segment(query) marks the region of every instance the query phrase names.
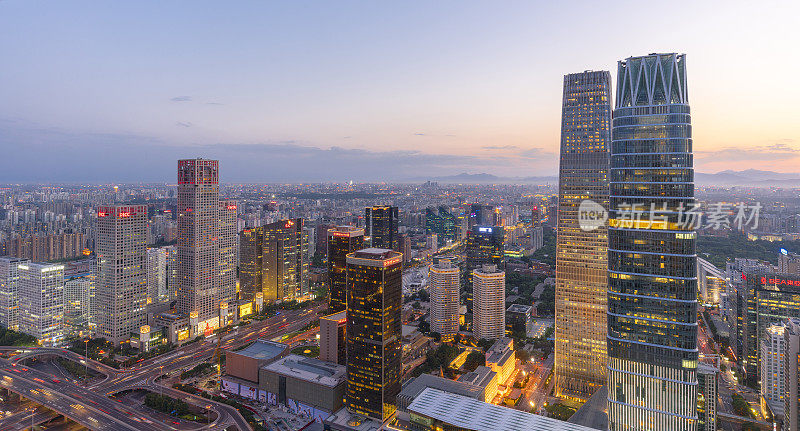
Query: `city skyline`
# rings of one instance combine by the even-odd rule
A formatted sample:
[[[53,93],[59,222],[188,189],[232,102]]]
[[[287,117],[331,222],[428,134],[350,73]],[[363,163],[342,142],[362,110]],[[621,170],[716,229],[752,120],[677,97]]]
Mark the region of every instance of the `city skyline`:
[[[556,26],[568,11],[543,3],[514,4],[501,8],[477,3],[426,5],[357,7],[352,3],[339,6],[230,5],[220,17],[210,8],[191,8],[145,4],[135,9],[49,5],[47,15],[38,14],[38,2],[3,2],[0,19],[2,39],[18,42],[0,46],[0,54],[9,60],[0,77],[7,84],[0,89],[6,108],[0,108],[0,141],[6,157],[3,181],[169,181],[167,160],[197,157],[219,159],[230,171],[224,181],[410,180],[434,170],[445,175],[483,172],[521,177],[556,174],[557,168],[560,83],[562,75],[578,70],[614,70],[614,59],[649,52],[687,52],[692,60],[697,169],[701,172],[754,168],[791,172],[796,164],[800,131],[792,119],[791,108],[799,90],[785,87],[777,80],[752,80],[765,69],[762,62],[736,62],[736,67],[720,68],[734,57],[783,58],[789,70],[798,59],[781,54],[789,50],[797,4],[773,9],[743,4],[690,3],[658,12],[660,21],[677,27],[667,34],[632,40],[625,35],[650,27],[653,7],[582,5],[591,12],[567,27]],[[610,20],[624,9],[627,27],[593,34],[588,44],[587,18]],[[98,163],[104,159],[127,159],[124,167]],[[35,160],[44,170],[23,170]],[[392,161],[387,170],[373,167],[382,161]],[[256,169],[264,161],[271,161],[269,170]],[[325,167],[334,159],[337,171]]]

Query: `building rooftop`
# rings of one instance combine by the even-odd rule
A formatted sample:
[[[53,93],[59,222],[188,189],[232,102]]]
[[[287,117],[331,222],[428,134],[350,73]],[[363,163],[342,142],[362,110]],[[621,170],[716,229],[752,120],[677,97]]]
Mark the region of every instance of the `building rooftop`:
[[[362,258],[380,260],[387,259],[392,257],[398,253],[388,249],[376,248],[364,248],[366,249],[358,250],[351,255],[356,258]]]
[[[568,422],[574,424],[593,429],[602,430],[607,430],[608,420],[606,411],[607,405],[607,388],[604,384],[569,418]]]
[[[350,413],[345,407],[331,414],[324,422],[327,429],[330,423],[330,429],[338,430],[357,431],[376,431],[381,430],[383,425],[380,421],[362,416]]]
[[[491,380],[497,374],[490,367],[484,366],[478,366],[474,371],[461,375],[458,381],[464,383],[468,383],[477,386],[481,388],[485,388]]]
[[[321,317],[320,319],[329,320],[338,322],[344,320],[342,319],[346,319],[346,310],[340,312]]]
[[[511,431],[526,430],[549,431],[589,431],[591,428],[565,422],[554,419],[488,403],[475,399],[427,387],[409,406],[409,411],[467,430],[478,431]]]
[[[521,304],[512,304],[507,310],[508,312],[517,313],[526,313],[530,314],[532,310],[532,306],[529,306]]]
[[[293,354],[291,354],[261,368],[285,376],[289,376],[303,380],[316,383],[330,387],[335,387],[346,380],[346,366],[325,362],[315,359]]]
[[[414,400],[425,388],[432,388],[455,394],[477,399],[482,399],[483,395],[483,389],[463,381],[457,381],[430,374],[422,374],[410,381],[402,389],[398,396],[398,404],[400,404],[400,400]]]
[[[236,351],[228,351],[228,353],[233,353],[259,360],[267,360],[272,359],[278,356],[286,350],[288,346],[285,344],[267,340],[259,339],[244,349]]]

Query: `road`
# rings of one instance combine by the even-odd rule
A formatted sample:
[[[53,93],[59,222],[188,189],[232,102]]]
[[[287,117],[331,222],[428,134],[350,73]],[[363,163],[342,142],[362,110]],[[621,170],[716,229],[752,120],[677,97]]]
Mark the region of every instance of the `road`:
[[[170,426],[145,415],[136,414],[107,397],[127,389],[144,389],[163,394],[202,408],[216,411],[217,417],[213,424],[202,425],[202,429],[223,429],[231,424],[242,430],[249,430],[250,426],[235,408],[158,384],[155,379],[165,374],[178,373],[212,357],[216,348],[216,337],[180,347],[163,355],[141,361],[130,368],[117,370],[64,349],[38,348],[28,349],[13,359],[14,363],[3,360],[0,375],[6,388],[62,414],[91,429],[132,429],[151,430],[176,429],[173,424],[184,430],[189,423],[178,419]],[[281,334],[296,331],[315,320],[323,306],[308,309],[284,311],[279,315],[241,327],[223,336],[221,342],[224,349],[234,349],[260,338],[272,338]],[[105,379],[86,388],[58,378],[18,364],[20,360],[37,355],[54,355],[73,360],[105,375]],[[44,386],[45,391],[30,392]],[[12,380],[5,380],[4,375]]]
[[[529,411],[532,407],[538,411],[549,398],[549,389],[550,385],[546,385],[546,380],[552,370],[554,359],[552,353],[543,361],[538,359],[532,360],[535,362],[531,369],[534,374],[530,377],[527,386],[522,390],[523,398],[518,405],[521,408],[519,409]]]

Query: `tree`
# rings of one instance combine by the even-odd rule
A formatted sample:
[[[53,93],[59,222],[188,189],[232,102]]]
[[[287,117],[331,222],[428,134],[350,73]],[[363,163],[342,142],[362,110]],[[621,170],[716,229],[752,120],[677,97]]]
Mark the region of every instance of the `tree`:
[[[467,356],[463,365],[463,367],[465,370],[470,372],[475,370],[479,366],[485,366],[485,356],[482,352],[472,351]]]
[[[523,363],[527,363],[530,359],[530,354],[528,351],[521,348],[519,348],[515,350],[517,359],[518,359]]]

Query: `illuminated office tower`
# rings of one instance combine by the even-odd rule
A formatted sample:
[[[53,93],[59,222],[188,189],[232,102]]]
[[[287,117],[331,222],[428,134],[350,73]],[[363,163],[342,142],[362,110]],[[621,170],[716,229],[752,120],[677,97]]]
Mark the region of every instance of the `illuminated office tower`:
[[[466,274],[465,299],[468,309],[472,311],[473,301],[473,271],[481,267],[486,264],[492,264],[503,269],[505,259],[504,252],[505,230],[503,227],[495,226],[480,226],[476,225],[468,232],[466,242],[466,257],[465,266]]]
[[[272,302],[299,299],[308,293],[308,263],[307,259],[308,241],[307,233],[303,229],[303,218],[283,220],[263,226],[263,266],[264,300]]]
[[[239,272],[240,284],[239,299],[247,301],[251,301],[255,299],[256,292],[263,292],[263,279],[262,275],[263,261],[263,228],[251,228],[242,230],[239,235],[240,257]]]
[[[581,229],[579,222],[579,208],[582,202],[592,201],[604,209],[608,209],[609,189],[608,181],[611,108],[611,79],[608,71],[587,71],[582,73],[569,74],[564,77],[562,112],[556,262],[555,329],[555,387],[557,396],[586,400],[596,389],[605,384],[607,361],[606,347],[607,261],[608,235],[605,223],[592,230]]]
[[[695,228],[680,218],[679,208],[691,208],[694,202],[693,166],[690,112],[687,98],[685,56],[681,54],[653,54],[619,61],[616,106],[613,116],[611,160],[608,262],[608,415],[610,431],[633,430],[651,430],[692,431],[697,429],[697,294]]]
[[[97,335],[117,345],[122,342],[129,339],[132,333],[138,333],[142,325],[147,324],[147,291],[148,287],[146,238],[147,224],[147,207],[143,205],[118,205],[97,208],[97,236],[96,243],[97,265],[97,276],[95,289],[96,315],[94,320],[97,325]]]
[[[438,263],[429,267],[428,288],[430,296],[430,327],[432,332],[440,333],[442,341],[450,341],[459,331],[460,280],[460,271],[458,267],[452,264],[449,259],[440,259]]]
[[[217,160],[190,159],[178,161],[178,198],[177,209],[178,229],[177,252],[178,278],[178,311],[188,314],[197,313],[198,322],[204,322],[217,317],[219,301],[215,293],[219,255],[218,232],[217,222],[219,218],[219,164]]]
[[[219,202],[219,222],[218,227],[219,259],[218,263],[219,271],[219,280],[218,294],[220,302],[230,302],[236,298],[236,273],[238,261],[238,252],[237,205],[235,201],[225,200]]]
[[[12,257],[0,257],[0,325],[8,329],[17,330],[19,326],[18,313],[19,304],[18,303],[19,277],[19,265],[29,263],[27,259]]]
[[[345,395],[345,405],[352,414],[362,415],[382,421],[388,419],[396,409],[396,397],[400,390],[401,370],[401,357],[402,257],[400,253],[386,249],[366,248],[347,255],[347,323],[346,332],[347,354],[347,385]]]
[[[26,263],[18,265],[19,275],[19,331],[34,337],[44,346],[50,347],[61,344],[65,339],[64,322],[64,266],[55,264]]]
[[[426,229],[426,234],[435,233],[440,247],[446,245],[450,242],[458,240],[460,229],[460,224],[457,216],[453,214],[444,205],[437,208],[427,208],[425,221]]]
[[[346,309],[346,296],[347,284],[346,273],[347,263],[346,261],[347,255],[363,248],[364,242],[364,229],[348,226],[341,226],[332,228],[327,230],[327,244],[329,291],[330,298],[329,305],[330,312],[338,312]]]
[[[397,251],[399,249],[398,218],[398,207],[392,206],[374,206],[365,208],[365,235],[371,238],[370,246],[374,248],[383,248]]]
[[[473,305],[473,324],[472,331],[475,339],[498,339],[505,336],[505,272],[497,270],[496,265],[488,264],[473,271],[473,292],[474,296]]]

